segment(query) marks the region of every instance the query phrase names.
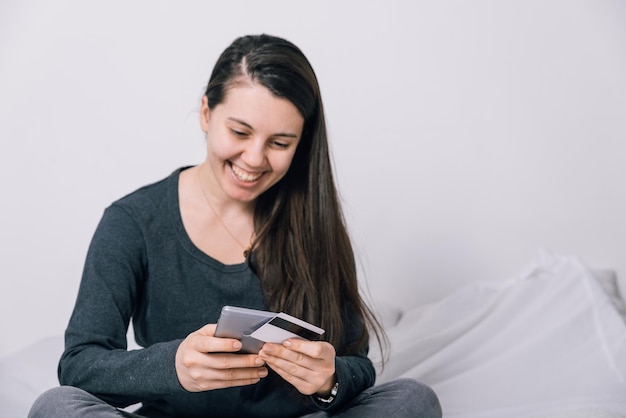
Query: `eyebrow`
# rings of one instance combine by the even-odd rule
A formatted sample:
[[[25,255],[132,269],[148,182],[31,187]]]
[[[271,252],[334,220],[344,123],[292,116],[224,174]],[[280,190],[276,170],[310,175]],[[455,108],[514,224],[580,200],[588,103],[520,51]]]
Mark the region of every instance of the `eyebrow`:
[[[241,120],[233,117],[229,117],[226,119],[235,122],[244,126],[251,130],[255,129],[250,125],[244,121]],[[277,133],[272,135],[272,137],[285,137],[297,139],[298,135],[291,133]]]

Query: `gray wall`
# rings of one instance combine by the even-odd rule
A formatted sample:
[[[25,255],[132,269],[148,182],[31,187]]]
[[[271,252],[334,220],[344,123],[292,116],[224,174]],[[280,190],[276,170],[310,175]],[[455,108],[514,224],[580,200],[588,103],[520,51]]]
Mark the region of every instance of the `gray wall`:
[[[626,2],[604,0],[502,1],[222,1],[35,1],[1,0],[0,5],[0,248],[0,356],[47,336],[63,333],[75,298],[87,245],[105,206],[135,188],[163,177],[179,166],[199,163],[204,157],[203,139],[197,123],[198,102],[211,68],[221,50],[240,34],[265,32],[286,37],[302,47],[318,73],[325,102],[339,184],[365,283],[376,299],[393,299],[402,307],[434,301],[469,281],[506,279],[520,271],[539,246],[580,257],[591,266],[616,268],[626,291],[626,195],[623,169],[626,145]]]

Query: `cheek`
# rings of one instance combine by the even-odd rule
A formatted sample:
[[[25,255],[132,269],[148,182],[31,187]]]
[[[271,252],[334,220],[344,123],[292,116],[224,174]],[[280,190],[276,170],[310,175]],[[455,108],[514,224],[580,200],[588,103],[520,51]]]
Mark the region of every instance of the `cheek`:
[[[235,147],[231,143],[216,135],[208,136],[206,141],[208,154],[212,156],[217,159],[227,159],[231,158],[236,151]]]
[[[283,155],[279,156],[282,158],[277,158],[274,163],[274,171],[280,173],[281,177],[285,175],[289,169],[291,164],[293,160],[293,154],[289,155]]]

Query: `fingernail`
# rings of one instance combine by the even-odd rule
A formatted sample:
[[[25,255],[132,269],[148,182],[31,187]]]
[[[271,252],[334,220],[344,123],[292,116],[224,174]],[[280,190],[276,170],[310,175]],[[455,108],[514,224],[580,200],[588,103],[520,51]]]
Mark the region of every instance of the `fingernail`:
[[[242,343],[238,341],[237,341],[233,343],[233,348],[237,350],[241,349],[242,347]]]
[[[263,369],[258,372],[258,376],[262,378],[267,376],[268,374],[268,373],[267,369]]]
[[[265,363],[265,362],[262,358],[258,357],[255,361],[255,365],[256,364],[260,366],[264,365]]]
[[[292,346],[292,342],[289,340],[285,340],[284,342],[283,340],[283,345],[288,346],[286,347],[290,347]]]

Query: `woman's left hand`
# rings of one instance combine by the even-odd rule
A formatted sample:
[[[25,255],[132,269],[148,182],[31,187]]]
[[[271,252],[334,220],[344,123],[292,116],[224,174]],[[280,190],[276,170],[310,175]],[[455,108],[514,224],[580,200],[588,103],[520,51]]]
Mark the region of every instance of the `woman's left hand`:
[[[334,347],[327,342],[313,341],[292,338],[285,341],[281,344],[265,343],[259,354],[266,364],[284,379],[290,383],[301,393],[305,395],[317,394],[323,397],[328,395],[335,383],[335,359],[336,353]]]

